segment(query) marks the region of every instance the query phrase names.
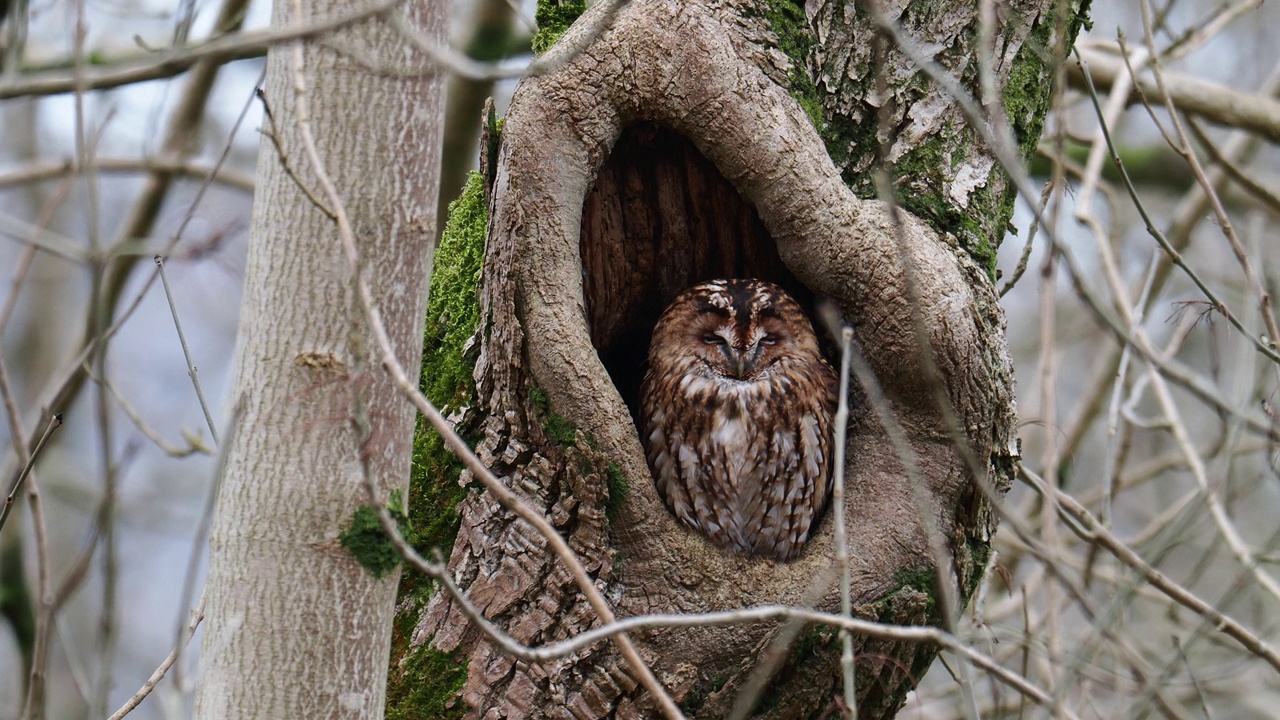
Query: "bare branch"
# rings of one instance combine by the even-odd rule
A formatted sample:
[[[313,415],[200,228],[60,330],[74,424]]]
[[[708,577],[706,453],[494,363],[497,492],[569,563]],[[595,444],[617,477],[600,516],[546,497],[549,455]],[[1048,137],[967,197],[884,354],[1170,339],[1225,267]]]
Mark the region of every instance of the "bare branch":
[[[1166,73],[1165,80],[1171,101],[1181,110],[1216,123],[1255,132],[1273,141],[1280,141],[1280,102],[1275,100],[1230,89],[1220,85],[1182,74]],[[1123,62],[1108,48],[1079,44],[1077,50],[1088,67],[1094,83],[1103,89],[1108,89],[1129,73]],[[1135,88],[1126,96],[1130,105],[1142,102],[1143,92],[1154,97],[1161,93],[1153,75],[1144,73],[1137,76]],[[1088,83],[1083,69],[1072,64],[1069,68],[1068,76],[1073,86],[1087,91]]]
[[[219,64],[263,56],[271,46],[319,36],[382,15],[404,0],[382,0],[353,12],[313,23],[271,30],[247,31],[224,35],[194,46],[158,52],[136,60],[127,60],[87,70],[79,81],[71,73],[61,70],[20,75],[9,81],[0,83],[0,100],[18,97],[55,95],[72,92],[79,88],[86,91],[112,88],[124,85],[176,76],[185,72],[201,61],[211,60]]]

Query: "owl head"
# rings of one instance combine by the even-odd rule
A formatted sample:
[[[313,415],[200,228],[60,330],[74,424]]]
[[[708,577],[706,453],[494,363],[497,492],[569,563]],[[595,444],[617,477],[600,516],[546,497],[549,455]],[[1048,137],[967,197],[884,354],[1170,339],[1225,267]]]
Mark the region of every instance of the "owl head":
[[[705,282],[682,292],[661,316],[654,330],[650,362],[657,360],[652,353],[679,353],[697,361],[696,370],[739,381],[754,381],[766,376],[777,362],[789,358],[818,356],[820,352],[812,326],[796,301],[780,287],[772,283],[755,279],[730,279]],[[675,359],[668,355],[661,360],[669,361]]]

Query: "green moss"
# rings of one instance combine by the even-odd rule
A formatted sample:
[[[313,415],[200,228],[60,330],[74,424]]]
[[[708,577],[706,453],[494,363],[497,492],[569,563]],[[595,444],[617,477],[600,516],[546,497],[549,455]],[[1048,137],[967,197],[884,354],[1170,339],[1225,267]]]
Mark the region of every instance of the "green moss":
[[[945,189],[956,173],[945,148],[980,142],[977,134],[968,128],[947,128],[886,168],[901,181],[895,186],[900,204],[939,231],[953,234],[967,251],[994,279],[996,254],[1013,213],[1016,190],[997,180],[1001,169],[992,169],[993,178],[973,192],[965,208],[956,206]],[[795,0],[759,0],[757,6],[778,39],[777,47],[794,63],[787,87],[820,131],[832,161],[841,168],[844,181],[859,198],[873,198],[878,195],[873,173],[867,169],[866,156],[878,146],[876,112],[863,112],[860,120],[854,120],[851,113],[824,113],[822,94],[808,71],[813,41],[802,4]],[[1041,17],[1016,58],[1002,99],[1015,137],[1025,158],[1031,157],[1041,136],[1052,95],[1050,90],[1055,63],[1052,54],[1054,33],[1062,23],[1051,14]],[[909,97],[923,98],[933,90],[928,74],[921,72],[911,77],[903,91]],[[946,50],[956,62],[970,51],[976,27],[970,35],[958,35],[952,48]],[[1086,20],[1087,0],[1065,25],[1068,46]],[[905,10],[925,24],[940,5],[929,2],[914,2]],[[961,81],[968,88],[976,85],[977,64],[967,62]],[[850,77],[873,77],[867,68],[838,69]]]
[[[994,282],[995,278],[998,249],[1012,217],[1017,196],[1016,190],[1007,190],[997,199],[989,181],[973,193],[970,201],[971,207],[982,208],[992,216],[991,227],[989,231],[982,226],[975,215],[969,214],[961,215],[957,228],[953,231],[976,262],[987,271],[988,275]]]
[[[358,507],[348,525],[339,535],[339,541],[356,559],[359,564],[370,572],[376,579],[380,579],[401,563],[400,555],[383,530],[375,508],[367,505]],[[403,497],[399,489],[392,492],[388,509],[403,533],[407,519],[403,511]]]
[[[391,720],[449,720],[465,717],[467,708],[464,702],[456,697],[466,680],[468,663],[455,661],[447,654],[424,647],[409,656],[400,672],[407,677],[421,678],[423,682],[395,684],[396,698],[391,695],[392,685],[389,681],[387,718]]]
[[[459,525],[456,506],[466,495],[466,488],[457,484],[464,466],[445,446],[439,435],[420,416],[415,429],[414,461],[411,469],[409,527],[407,535],[410,544],[428,557],[436,549],[446,556],[452,547]]]
[[[939,231],[953,234],[969,254],[994,278],[996,253],[1013,213],[1016,190],[1000,179],[1001,168],[993,168],[991,180],[973,191],[966,208],[957,207],[945,190],[957,170],[948,161],[947,147],[962,147],[980,142],[977,134],[967,127],[949,127],[937,131],[938,142],[926,141],[886,168],[897,181],[895,188],[900,204]],[[1053,56],[1054,34],[1060,25],[1065,28],[1068,47],[1086,20],[1084,7],[1064,24],[1052,13],[1036,19],[1035,27],[1020,49],[1001,99],[1023,157],[1030,157],[1038,143],[1052,98],[1051,87],[1056,61]],[[866,162],[878,144],[876,113],[869,108],[855,121],[853,112],[827,113],[820,131],[832,161],[842,169],[843,180],[859,198],[877,197],[874,176]],[[934,90],[926,72],[913,75],[902,92],[908,103],[911,97],[922,98]],[[958,62],[971,48],[976,26],[969,35],[960,34],[943,54]],[[912,1],[906,11],[926,25],[936,8],[934,3]],[[873,78],[870,68],[822,68],[825,73],[841,73],[848,78]],[[962,63],[965,69],[959,81],[966,87],[976,87],[977,63]],[[783,0],[764,0],[775,5]],[[936,58],[945,65],[946,56]]]
[[[899,200],[903,207],[941,231],[953,234],[974,259],[994,278],[998,242],[992,242],[992,236],[1001,237],[1011,215],[1016,194],[1007,193],[999,201],[993,198],[989,183],[977,188],[970,197],[969,212],[952,204],[941,184],[950,180],[954,173],[943,150],[944,143],[941,136],[933,136],[910,151],[894,167],[895,172],[899,177],[933,181],[937,186],[912,185],[911,192],[904,192]],[[983,226],[982,213],[994,213],[996,217],[991,222],[1000,224],[989,231]]]
[[[1070,36],[1073,43],[1081,29],[1093,30],[1093,23],[1088,14],[1092,0],[1083,0],[1079,10],[1074,18],[1073,27]]]
[[[798,665],[803,665],[808,661],[819,657],[829,651],[838,637],[838,631],[834,628],[824,625],[812,625],[797,635],[791,650],[793,661]]]
[[[987,561],[990,556],[990,547],[988,543],[971,540],[966,545],[969,556],[967,560],[969,569],[967,574],[965,586],[962,590],[962,604],[967,605],[968,601],[972,598],[983,578],[983,573]]]
[[[479,324],[480,311],[478,293],[487,227],[487,209],[485,205],[482,179],[478,172],[470,172],[459,199],[449,205],[448,218],[435,256],[428,305],[420,386],[429,399],[444,412],[472,404],[475,390],[473,377],[474,355],[464,350]]]
[[[816,86],[806,69],[813,42],[813,38],[808,26],[803,2],[792,0],[763,0],[763,12],[770,28],[778,39],[777,48],[790,59],[792,65],[788,78],[788,92],[799,103],[815,128],[821,129],[823,125],[823,113],[821,100]]]
[[[612,521],[623,504],[629,491],[629,481],[618,464],[610,461],[607,471],[607,480],[608,496],[605,504],[606,516]]]
[[[1051,100],[1052,93],[1047,89],[1053,70],[1046,61],[1046,54],[1052,52],[1052,48],[1047,46],[1051,39],[1053,21],[1047,21],[1037,26],[1022,47],[1012,65],[1003,97],[1003,107],[1024,158],[1029,159],[1034,152],[1042,133],[1045,119]]]
[[[531,42],[532,51],[537,55],[545,53],[586,9],[586,0],[538,0],[535,16],[538,30]]]
[[[897,572],[893,578],[893,584],[899,588],[913,588],[931,595],[936,582],[936,570],[931,566],[922,566],[915,568],[905,568]]]
[[[473,372],[475,357],[465,348],[478,327],[480,314],[478,292],[487,226],[487,213],[480,174],[471,172],[459,198],[449,205],[449,216],[435,256],[427,315],[420,387],[429,400],[445,413],[475,404]],[[408,538],[413,546],[426,554],[437,548],[447,555],[455,539],[459,521],[454,507],[466,496],[466,489],[458,484],[463,465],[421,415],[415,427],[414,450],[410,481]],[[418,578],[407,574],[401,585],[402,594],[415,587]],[[464,427],[457,428],[471,445],[478,439]]]
[[[448,217],[434,261],[426,323],[420,385],[427,397],[445,413],[475,405],[474,354],[466,349],[480,324],[479,289],[487,228],[483,180],[478,172],[471,172],[459,198],[449,205]],[[408,571],[401,576],[387,690],[387,717],[397,720],[446,720],[465,716],[465,704],[455,698],[467,675],[467,664],[426,646],[411,646],[412,632],[433,592],[433,581]],[[463,466],[421,415],[416,423],[408,508],[407,538],[414,547],[429,558],[437,549],[444,556],[450,552],[460,524],[456,509],[468,490],[458,484]],[[474,447],[479,435],[464,422],[457,429],[466,443]]]
[[[869,118],[860,123],[854,122],[848,115],[832,115],[827,118],[821,134],[830,157],[842,173],[842,179],[857,197],[864,199],[874,198],[877,194],[871,173],[864,171],[855,172],[850,167],[855,164],[855,154],[871,152],[878,142],[875,133],[875,124],[873,118]]]
[[[1056,44],[1069,49],[1086,22],[1089,0],[1083,0],[1079,10],[1065,25],[1066,37],[1062,43],[1054,42],[1054,34],[1060,24],[1058,18],[1050,14],[1041,17],[1014,59],[1002,98],[1003,110],[1009,122],[1023,159],[1029,162],[1034,155],[1044,129],[1045,120],[1052,100],[1052,81],[1058,61]],[[971,207],[980,208],[991,218],[984,224],[985,230],[963,240],[977,261],[983,264],[994,277],[995,253],[1013,214],[1017,190],[1010,181],[1000,197],[995,197],[988,185],[971,200]]]
[[[924,612],[929,623],[934,625],[939,618],[936,594],[936,570],[931,566],[903,569],[894,575],[893,584],[896,589],[888,593],[877,603],[881,610],[879,621],[884,622],[901,622],[901,618],[896,617],[897,605],[895,601],[900,595],[906,594],[923,596],[925,600]]]
[[[423,604],[411,602],[408,607],[402,607],[398,610],[393,632],[391,656],[394,660],[388,677],[386,713],[387,720],[453,720],[464,717],[466,712],[465,703],[456,697],[467,677],[468,663],[455,661],[449,654],[432,649],[427,646],[409,647],[417,618],[421,615]],[[403,658],[395,663],[394,658]]]
[[[533,387],[530,392],[530,399],[538,415],[538,419],[544,430],[551,439],[559,445],[566,448],[576,446],[576,427],[570,422],[557,414],[552,410],[549,399],[540,389]]]
[[[929,137],[906,153],[894,166],[894,175],[916,182],[928,180],[932,187],[922,188],[918,185],[911,186],[915,192],[903,193],[901,200],[904,207],[939,229],[947,229],[955,224],[956,214],[946,197],[942,182],[952,176],[954,168],[950,166],[941,133]]]

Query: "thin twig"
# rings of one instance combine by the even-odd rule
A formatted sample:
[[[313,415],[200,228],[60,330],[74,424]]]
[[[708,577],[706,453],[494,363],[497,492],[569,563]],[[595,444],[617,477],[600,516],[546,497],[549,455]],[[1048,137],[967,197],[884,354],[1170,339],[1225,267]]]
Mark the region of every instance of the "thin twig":
[[[271,143],[275,149],[277,158],[286,175],[293,180],[294,184],[307,198],[310,203],[332,220],[336,221],[336,215],[313,191],[296,172],[288,154],[284,150],[277,133],[277,126],[271,104],[263,88],[259,85],[255,92],[255,97],[261,102],[265,118],[269,127],[260,131]]]
[[[1189,116],[1186,119],[1188,128],[1198,144],[1204,149],[1215,166],[1219,168],[1249,196],[1261,203],[1273,214],[1280,214],[1280,191],[1269,188],[1254,178],[1249,176],[1242,167],[1227,156],[1225,152],[1209,137],[1207,133],[1195,119]]]
[[[999,296],[1002,298],[1010,292],[1026,271],[1034,246],[1034,242],[1040,228],[1040,220],[1037,216],[1032,221],[1027,237],[1014,270],[1010,277],[999,291]],[[1045,207],[1054,188],[1053,181],[1048,181],[1045,185],[1041,195],[1040,208]]]
[[[1044,254],[1040,272],[1040,281],[1038,297],[1039,365],[1036,373],[1039,387],[1039,413],[1045,424],[1041,461],[1046,483],[1051,487],[1057,487],[1060,481],[1057,471],[1061,457],[1058,443],[1056,406],[1058,374],[1056,335],[1056,321],[1057,267],[1055,254],[1051,251]],[[1062,666],[1061,610],[1055,585],[1047,582],[1042,588],[1041,608],[1043,613],[1045,647],[1047,652],[1048,684],[1059,702],[1065,701],[1066,683],[1053,676]],[[1045,545],[1050,548],[1060,547],[1059,528],[1056,514],[1048,503],[1043,503],[1040,509],[1040,530]],[[1059,216],[1060,202],[1055,204],[1050,216],[1055,222]]]
[[[1161,375],[1153,370],[1150,376],[1155,393],[1164,414],[1168,419],[1174,439],[1186,458],[1188,466],[1213,519],[1226,543],[1243,567],[1252,573],[1258,584],[1276,598],[1280,600],[1280,583],[1262,568],[1232,522],[1217,493],[1210,488],[1204,463],[1195,453],[1195,448],[1167,385]]]
[[[53,616],[53,603],[51,595],[51,574],[48,529],[38,482],[33,474],[26,488],[27,500],[34,528],[36,551],[36,593],[38,597],[36,612],[35,635],[32,644],[30,668],[23,717],[29,720],[36,720],[44,704],[50,633]],[[50,425],[31,454],[22,476],[27,474],[52,431],[62,424],[62,414],[58,413],[50,417]],[[11,505],[11,498],[7,503],[7,507]]]
[[[234,402],[227,424],[226,442],[218,448],[217,460],[198,525],[195,532],[183,582],[179,608],[187,608],[196,583],[196,579],[201,568],[200,563],[201,555],[208,547],[208,538],[212,522],[216,500],[226,472],[227,460],[231,449],[235,446],[244,412],[244,402],[243,397]],[[175,647],[180,655],[184,645],[182,625],[179,620],[175,634]],[[179,689],[183,688],[182,675],[182,666],[178,665],[175,671],[175,684]],[[203,605],[205,592],[202,588],[200,601]]]
[[[109,720],[119,720],[127,715],[141,703],[154,689],[179,658],[181,649],[189,643],[204,616],[205,596],[203,592],[199,602],[192,614],[190,622],[186,627],[183,639],[169,654],[149,677],[139,690],[114,713],[110,716]]]
[[[1109,132],[1104,123],[1101,127],[1114,162],[1121,175],[1124,185],[1145,224],[1147,231],[1165,252],[1173,264],[1183,271],[1193,282],[1218,313],[1227,319],[1229,323],[1251,342],[1258,351],[1275,362],[1280,362],[1280,352],[1249,331],[1227,305],[1185,261],[1180,252],[1174,248],[1163,232],[1158,229],[1138,195],[1136,188],[1126,170]],[[1077,50],[1076,57],[1088,84],[1092,87],[1090,72]],[[1101,118],[1101,107],[1097,104],[1096,90],[1090,94],[1095,108]]]
[[[8,491],[3,508],[0,512],[0,529],[3,527],[11,511],[16,496],[24,481],[30,473],[47,442],[55,430],[63,424],[63,413],[59,412],[51,416],[44,431],[30,456],[26,458],[23,468],[14,481]]]
[[[1243,647],[1280,671],[1280,654],[1263,639],[1171,579],[1145,561],[1126,544],[1118,539],[1085,508],[1069,495],[1059,490],[1048,488],[1037,475],[1024,466],[1019,466],[1019,474],[1049,501],[1057,504],[1061,515],[1068,516],[1080,524],[1069,524],[1083,540],[1098,544],[1126,565],[1140,574],[1150,584],[1183,606],[1211,621],[1218,630],[1235,640]]]
[[[167,280],[162,256],[156,254],[154,258],[162,283],[164,293],[170,309],[180,343],[188,368],[188,374],[193,384],[195,392],[213,441],[216,446],[219,442],[217,431],[210,409],[203,392],[198,377],[198,370],[192,360],[189,348],[182,330],[179,317],[171,290]]]
[[[127,401],[113,383],[99,376],[86,363],[86,370],[94,382],[102,384],[133,424],[136,429],[159,449],[167,455],[174,458],[182,458],[197,454],[213,455],[214,451],[205,444],[202,438],[196,436],[194,432],[183,429],[182,434],[183,440],[187,443],[186,447],[179,447],[168,442],[142,417],[141,413]]]
[[[577,33],[579,25],[575,23],[575,33],[557,42],[553,49],[531,62],[482,62],[474,59],[446,44],[437,43],[427,38],[407,21],[402,10],[398,8],[388,13],[387,18],[391,25],[410,45],[430,59],[434,69],[442,68],[454,74],[470,80],[491,81],[526,76],[544,75],[553,72],[575,58],[611,26],[614,18],[631,0],[607,0],[590,18],[593,22]],[[388,73],[386,68],[373,68],[377,72]]]
[[[11,281],[11,288],[0,311],[0,336],[3,336],[17,306],[21,290],[29,276],[29,272],[36,255],[36,246],[28,244],[23,249],[20,257],[14,265]],[[52,220],[55,213],[72,190],[71,178],[65,176],[55,191],[43,204],[33,226],[38,231],[47,227]]]
[[[851,592],[851,579],[845,523],[845,448],[849,415],[848,395],[853,336],[853,329],[847,325],[838,329],[841,342],[841,364],[837,408],[834,418],[833,484],[832,499],[834,521],[836,562],[840,569],[840,587],[841,617],[852,619]],[[842,647],[841,660],[845,703],[852,719],[856,720],[858,715],[856,693],[853,640],[852,635],[847,629],[841,629],[840,636]]]
[[[1246,409],[1234,406],[1223,399],[1222,393],[1193,371],[1153,349],[1143,334],[1131,332],[1127,326],[1106,311],[1103,303],[1085,282],[1091,275],[1082,268],[1068,245],[1060,244],[1055,246],[1055,250],[1067,261],[1074,286],[1095,318],[1116,337],[1121,344],[1132,346],[1143,358],[1159,370],[1165,378],[1172,381],[1214,409],[1226,415],[1239,418],[1244,425],[1252,431],[1264,437],[1280,441],[1280,429],[1248,413]]]
[[[36,248],[55,256],[78,263],[84,263],[89,259],[90,253],[74,240],[64,235],[0,211],[0,236],[7,236],[25,245]]]
[[[104,307],[102,312],[115,318],[114,323],[98,334],[87,322],[81,345],[74,353],[70,361],[62,365],[64,369],[53,376],[42,393],[44,407],[61,408],[69,406],[78,394],[88,374],[85,364],[101,344],[115,335],[131,317],[146,296],[158,275],[156,270],[145,280],[131,302],[120,312],[115,312],[128,274],[128,268],[120,270],[119,280],[107,288],[107,297],[99,299]],[[181,224],[160,253],[167,254],[178,244],[213,182],[213,176],[225,162],[231,150],[232,141],[242,125],[252,105],[252,95],[244,106],[228,134],[217,161],[184,214]],[[195,88],[181,105],[188,106],[203,102],[198,96],[204,96],[203,88]],[[152,194],[146,201],[158,203],[164,198],[163,191]],[[175,117],[170,120],[180,124],[180,118]],[[213,85],[211,79],[206,86]]]
[[[1195,153],[1178,111],[1169,93],[1160,62],[1154,58],[1152,69],[1178,139],[1177,143],[1169,143],[1174,150],[1182,155],[1193,172],[1208,198],[1223,235],[1232,251],[1250,288],[1257,297],[1257,306],[1269,341],[1266,345],[1274,352],[1280,348],[1280,330],[1271,306],[1270,295],[1259,279],[1258,274],[1234,229],[1231,221]],[[1149,0],[1143,0],[1140,4],[1144,21],[1145,38],[1149,49],[1154,47],[1154,40],[1151,34]],[[1272,358],[1280,362],[1280,353]],[[1280,374],[1280,366],[1275,369]]]

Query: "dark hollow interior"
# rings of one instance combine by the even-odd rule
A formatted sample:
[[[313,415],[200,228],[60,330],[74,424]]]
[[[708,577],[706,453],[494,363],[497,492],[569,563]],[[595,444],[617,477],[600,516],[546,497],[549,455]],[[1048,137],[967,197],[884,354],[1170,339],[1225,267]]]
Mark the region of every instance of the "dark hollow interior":
[[[593,345],[634,417],[637,413],[639,388],[645,369],[651,331],[662,311],[679,292],[702,281],[720,278],[751,277],[772,281],[790,292],[812,316],[813,293],[796,279],[778,257],[776,245],[754,209],[687,138],[653,123],[640,123],[625,129],[600,171],[593,188],[584,200],[580,241],[586,309]],[[815,324],[820,338],[826,334]]]

